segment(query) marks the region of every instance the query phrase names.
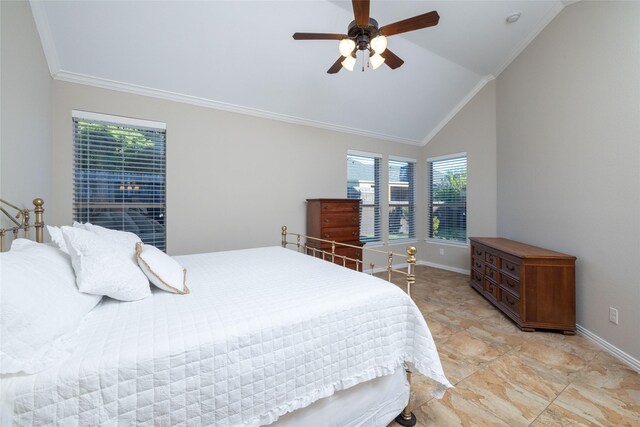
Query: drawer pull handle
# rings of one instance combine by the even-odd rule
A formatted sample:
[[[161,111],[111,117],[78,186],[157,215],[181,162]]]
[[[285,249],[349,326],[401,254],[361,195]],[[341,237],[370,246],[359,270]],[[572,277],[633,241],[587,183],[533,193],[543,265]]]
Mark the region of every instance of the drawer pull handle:
[[[512,265],[507,265],[507,268],[508,270],[513,272],[515,269],[516,268]]]
[[[489,262],[492,263],[494,262],[494,260],[493,256],[489,256],[488,259]]]
[[[353,236],[356,236],[357,234],[356,230],[355,232],[354,230],[352,233]]]
[[[358,222],[358,218],[356,217],[352,217],[352,221],[353,223],[357,223]]]
[[[355,210],[353,211],[357,210],[357,206],[355,205],[354,205],[352,206],[352,210]]]
[[[326,233],[322,236],[325,238],[329,238],[330,236],[330,234],[328,233]]]
[[[515,300],[512,300],[509,296],[505,296],[506,301],[512,306],[515,305]]]
[[[329,219],[328,218],[324,218],[326,219],[323,219],[323,221],[325,224],[329,223]]]
[[[477,250],[475,250],[475,254],[477,255],[481,255],[483,253],[481,251]]]

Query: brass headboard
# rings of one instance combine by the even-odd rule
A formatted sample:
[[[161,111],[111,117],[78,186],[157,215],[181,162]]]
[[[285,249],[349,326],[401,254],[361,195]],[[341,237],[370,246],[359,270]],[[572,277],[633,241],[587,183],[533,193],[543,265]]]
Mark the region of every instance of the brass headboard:
[[[33,200],[34,209],[22,209],[0,198],[0,217],[4,216],[9,219],[13,226],[6,228],[0,228],[0,252],[4,251],[5,241],[5,237],[9,231],[14,239],[20,237],[19,233],[22,230],[24,238],[29,238],[30,227],[34,227],[35,231],[35,240],[41,244],[44,240],[44,218],[43,220],[44,210],[43,206],[44,202],[40,197]],[[30,216],[32,211],[34,214],[35,220],[34,224],[30,224]],[[9,212],[13,209],[13,213]]]

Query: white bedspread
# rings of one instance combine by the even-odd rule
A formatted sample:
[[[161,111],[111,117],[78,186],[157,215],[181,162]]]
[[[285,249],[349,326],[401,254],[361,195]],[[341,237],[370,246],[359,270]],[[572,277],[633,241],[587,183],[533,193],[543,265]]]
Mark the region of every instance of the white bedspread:
[[[285,413],[305,406],[336,391],[390,373],[405,362],[424,375],[448,387],[432,337],[420,312],[411,300],[398,288],[381,280],[285,249],[272,247],[176,257],[188,271],[189,295],[179,295],[158,291],[145,300],[124,303],[106,299],[88,315],[80,329],[80,345],[71,357],[58,366],[36,374],[2,377],[2,410],[17,425],[213,425],[220,426],[269,424]]]

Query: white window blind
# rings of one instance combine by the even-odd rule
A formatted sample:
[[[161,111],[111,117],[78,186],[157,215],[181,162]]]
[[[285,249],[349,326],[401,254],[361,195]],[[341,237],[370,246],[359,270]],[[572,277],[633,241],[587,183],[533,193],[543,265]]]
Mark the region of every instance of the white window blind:
[[[389,240],[415,238],[415,161],[411,161],[389,160]]]
[[[126,125],[126,118],[97,115],[77,116],[74,110],[73,124],[74,134],[74,195],[73,216],[75,221],[91,223],[112,229],[132,232],[138,235],[144,243],[152,244],[162,250],[166,250],[165,213],[166,209],[165,194],[166,133],[164,127],[146,127],[141,120],[132,121],[133,125]]]
[[[433,159],[428,161],[428,166],[430,181],[429,213],[428,224],[430,238],[457,242],[466,243],[467,234],[466,227],[467,223],[466,218],[467,161],[466,155],[458,155],[448,158]]]
[[[381,241],[381,224],[380,171],[381,157],[371,156],[347,154],[347,197],[353,199],[358,199],[362,200],[361,204],[360,221],[360,240],[364,242],[376,242]]]

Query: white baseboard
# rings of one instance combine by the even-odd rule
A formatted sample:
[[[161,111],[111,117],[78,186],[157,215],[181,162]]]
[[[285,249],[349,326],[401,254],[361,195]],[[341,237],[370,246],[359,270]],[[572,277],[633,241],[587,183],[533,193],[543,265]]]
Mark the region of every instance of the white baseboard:
[[[417,261],[417,265],[422,265],[445,270],[463,274],[468,275],[470,274],[470,270],[466,269],[459,268],[431,262],[427,261],[425,261],[419,260],[421,261]]]
[[[605,349],[609,353],[622,361],[640,373],[640,360],[636,359],[630,355],[615,346],[598,336],[594,334],[585,328],[580,325],[576,325],[577,333],[582,336],[599,345]]]

